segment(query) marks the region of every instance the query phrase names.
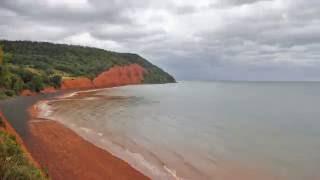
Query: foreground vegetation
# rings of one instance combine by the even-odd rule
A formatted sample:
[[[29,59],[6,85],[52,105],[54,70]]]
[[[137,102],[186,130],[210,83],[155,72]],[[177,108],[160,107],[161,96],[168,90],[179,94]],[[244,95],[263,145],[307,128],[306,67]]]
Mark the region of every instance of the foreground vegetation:
[[[8,134],[4,129],[4,123],[0,116],[0,179],[3,180],[42,180],[47,179],[47,178],[43,176],[42,172],[31,164],[22,150],[20,146],[17,142],[15,136]]]
[[[175,82],[174,78],[164,71],[141,57],[139,55],[126,53],[118,53],[95,48],[40,42],[20,41],[3,41],[0,41],[0,49],[0,98],[15,95],[25,89],[29,89],[32,91],[37,92],[41,91],[44,87],[49,86],[60,87],[62,77],[74,77],[83,76],[93,78],[103,71],[115,66],[121,66],[135,63],[140,65],[148,71],[144,78],[144,83],[162,83]]]

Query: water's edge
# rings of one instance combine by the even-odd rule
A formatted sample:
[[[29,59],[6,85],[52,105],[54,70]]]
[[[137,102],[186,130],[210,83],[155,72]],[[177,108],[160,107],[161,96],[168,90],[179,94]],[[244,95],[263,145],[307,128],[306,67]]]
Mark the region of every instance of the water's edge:
[[[38,118],[48,120],[56,121],[70,129],[85,140],[102,149],[123,160],[129,164],[134,168],[145,175],[152,179],[174,179],[179,180],[184,178],[178,177],[174,169],[171,169],[161,162],[159,162],[159,166],[156,166],[147,161],[140,153],[136,151],[132,151],[126,147],[106,139],[101,139],[101,133],[97,132],[92,129],[77,126],[74,124],[70,124],[58,117],[52,116],[53,109],[51,108],[50,103],[54,102],[63,101],[67,101],[81,98],[85,97],[92,98],[90,95],[94,95],[101,91],[106,89],[94,89],[92,90],[85,90],[63,94],[63,95],[56,96],[53,98],[40,100],[36,103],[34,105],[38,112]]]
[[[75,96],[79,93],[87,93],[94,92],[107,88],[98,88],[100,89],[80,90],[76,91],[72,90],[59,91],[54,93],[46,94],[39,94],[32,96],[19,96],[12,98],[7,99],[0,101],[0,113],[7,119],[9,124],[15,130],[16,134],[19,138],[25,147],[26,153],[30,154],[30,157],[33,158],[32,154],[29,150],[33,144],[28,144],[33,141],[30,138],[30,131],[28,128],[28,123],[32,123],[32,117],[29,110],[33,107],[37,107],[38,110],[42,117],[50,114],[50,109],[46,109],[50,107],[45,104],[54,101],[61,100],[71,98]],[[114,153],[94,143],[90,139],[85,136],[81,136],[81,132],[77,131],[63,122],[63,121],[48,118],[42,120],[51,120],[55,121],[74,132],[80,137],[94,146],[98,147],[110,153],[117,158],[122,159]],[[127,163],[136,170],[143,174],[144,173],[129,163],[125,161]],[[35,163],[38,164],[37,160],[35,160]]]

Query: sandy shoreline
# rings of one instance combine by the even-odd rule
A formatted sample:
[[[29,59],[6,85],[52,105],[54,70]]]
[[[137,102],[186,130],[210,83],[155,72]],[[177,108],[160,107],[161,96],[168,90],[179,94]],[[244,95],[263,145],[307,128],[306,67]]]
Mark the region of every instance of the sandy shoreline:
[[[114,156],[110,153],[94,145],[87,141],[68,128],[56,121],[41,119],[37,117],[38,112],[35,106],[28,107],[28,112],[31,118],[27,120],[26,124],[28,131],[27,136],[22,137],[20,145],[26,143],[26,151],[31,153],[30,158],[37,164],[38,164],[48,172],[50,178],[55,179],[93,179],[97,180],[102,179],[149,179],[147,177],[132,167],[124,161]],[[45,100],[47,98],[41,98],[34,102]],[[23,111],[27,111],[25,108]],[[25,123],[22,120],[21,123]]]
[[[112,141],[109,141],[105,139],[101,141],[101,137],[104,133],[96,132],[94,130],[82,127],[77,129],[74,124],[69,124],[63,121],[64,118],[57,117],[53,115],[55,111],[51,106],[51,104],[62,102],[71,101],[83,101],[84,103],[89,100],[96,99],[108,101],[108,100],[125,98],[126,97],[116,96],[108,97],[110,96],[99,95],[98,91],[102,91],[105,89],[95,89],[91,90],[84,90],[65,94],[54,98],[49,100],[43,100],[39,101],[30,108],[29,112],[33,117],[29,126],[30,132],[34,133],[34,125],[36,124],[51,123],[55,123],[68,129],[79,136],[86,141],[103,150],[108,152],[114,156],[123,160],[136,170],[143,173],[143,174],[151,179],[183,179],[177,176],[175,171],[168,168],[160,161],[159,164],[155,165],[145,160],[143,156],[140,153],[140,151],[132,151],[127,147]]]
[[[141,179],[147,177],[142,177],[129,175],[124,177],[118,175],[124,172],[131,173],[131,166],[148,176],[157,179],[183,179],[185,174],[188,179],[211,179],[203,174],[193,174],[192,169],[182,169],[184,173],[177,175],[175,169],[169,169],[163,163],[163,172],[160,166],[156,171],[159,173],[149,172],[150,169],[140,168],[144,165],[136,167],[134,161],[130,161],[132,157],[126,159],[126,154],[121,154],[115,153],[114,149],[106,148],[98,143],[94,144],[96,137],[93,136],[88,138],[75,128],[74,130],[69,123],[64,124],[63,119],[50,114],[56,110],[51,107],[51,103],[57,103],[60,101],[64,102],[68,101],[85,102],[89,99],[94,98],[108,100],[113,97],[100,95],[96,92],[102,89],[95,90],[85,90],[63,94],[52,99],[46,100],[39,100],[28,110],[32,117],[28,124],[31,133],[30,138],[33,142],[28,144],[33,144],[34,148],[31,148],[32,154],[35,154],[36,159],[41,159],[40,163],[49,170],[49,175],[55,179],[68,179],[76,177],[76,179]],[[258,179],[263,180],[277,179],[255,169],[247,169],[241,165],[232,166],[235,164],[231,163],[224,166],[212,168],[212,178],[224,180],[254,180]],[[118,169],[112,171],[102,175],[100,173],[106,171],[102,165],[107,163],[112,162],[112,167],[108,167],[109,170],[116,166]],[[118,162],[113,162],[113,158],[119,161],[118,157],[122,158],[126,161],[119,160],[127,165],[129,164],[129,170],[121,165],[116,165]],[[91,171],[99,174],[83,173],[77,174],[95,166]],[[103,157],[106,151],[109,157],[114,157],[111,159],[103,160],[99,157]],[[143,157],[139,163],[145,162]],[[90,153],[90,158],[85,155]],[[81,164],[82,160],[87,164]],[[58,166],[64,162],[62,167]],[[61,174],[66,174],[62,178]],[[94,160],[90,159],[91,155]],[[94,164],[90,164],[93,160]],[[97,166],[97,163],[102,164]],[[122,171],[122,168],[127,169]],[[81,159],[80,162],[77,158]]]
[[[96,146],[85,140],[74,132],[63,125],[56,121],[40,119],[37,119],[38,110],[34,107],[28,110],[32,117],[30,123],[28,123],[30,134],[29,140],[31,145],[30,150],[34,157],[38,160],[40,164],[48,169],[49,176],[55,179],[131,179],[148,179],[148,178],[133,168],[126,162],[114,156],[108,152]],[[64,98],[69,95],[64,95],[63,98]]]
[[[52,118],[55,120],[48,120],[45,114],[40,113],[50,112],[50,108],[46,107],[50,102],[59,101],[66,101],[81,100],[81,98],[103,98],[107,100],[113,97],[103,96],[93,90],[86,90],[84,91],[77,91],[57,94],[49,97],[40,97],[30,101],[22,98],[18,102],[24,102],[25,106],[19,106],[13,114],[18,114],[28,109],[28,116],[32,118],[27,118],[26,123],[18,122],[22,125],[27,126],[28,132],[27,136],[23,136],[22,138],[33,158],[49,175],[53,179],[98,179],[150,179],[146,176],[153,177],[144,171],[136,167],[125,158],[126,162],[117,157],[123,157],[112,154],[112,150],[101,148],[86,140],[86,138],[79,135],[77,131],[71,130],[68,125],[64,125],[61,118]],[[211,177],[215,179],[228,180],[271,180],[284,179],[280,177],[276,177],[269,173],[251,166],[237,163],[238,162],[227,162],[224,164],[220,162],[219,165],[212,169]],[[8,103],[8,106],[12,108],[17,103]],[[176,179],[183,176],[177,173]],[[10,115],[6,118],[11,120]],[[190,178],[193,179],[200,179],[202,178]],[[175,175],[176,171],[171,173]],[[203,179],[211,179],[208,177]],[[13,117],[13,122],[16,120]],[[172,169],[165,169],[169,171]]]

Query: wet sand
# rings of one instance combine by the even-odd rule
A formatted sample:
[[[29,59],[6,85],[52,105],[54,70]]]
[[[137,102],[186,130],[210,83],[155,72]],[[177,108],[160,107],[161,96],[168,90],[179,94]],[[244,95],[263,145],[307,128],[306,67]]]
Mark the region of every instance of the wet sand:
[[[19,143],[22,144],[26,152],[30,152],[29,158],[37,165],[38,164],[48,172],[50,178],[54,180],[77,179],[91,179],[95,180],[106,179],[149,179],[144,175],[136,170],[124,161],[114,156],[108,152],[88,142],[69,129],[65,127],[61,124],[55,121],[36,118],[37,110],[32,108],[32,105],[41,100],[51,98],[58,95],[40,95],[32,97],[20,97],[8,100],[0,103],[0,109],[7,118],[14,128],[12,130],[21,136],[18,139]]]
[[[48,120],[41,120],[39,121],[35,121],[29,124],[31,134],[30,143],[32,145],[30,149],[35,159],[37,159],[42,166],[48,168],[49,176],[53,179],[80,179],[93,179],[97,180],[101,179],[149,179],[134,169],[125,162],[117,158],[111,154],[99,148],[84,140],[72,131],[57,122]]]

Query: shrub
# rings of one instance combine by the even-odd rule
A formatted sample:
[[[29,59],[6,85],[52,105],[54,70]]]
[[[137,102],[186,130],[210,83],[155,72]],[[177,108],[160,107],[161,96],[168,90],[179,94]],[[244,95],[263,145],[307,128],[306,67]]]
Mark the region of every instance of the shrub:
[[[15,95],[16,94],[15,91],[7,89],[7,90],[4,91],[5,95],[9,97],[11,97]]]
[[[22,90],[24,86],[24,82],[22,81],[20,77],[16,76],[15,77],[12,85],[12,89],[18,94]]]
[[[43,177],[41,171],[30,164],[18,143],[16,141],[12,136],[7,133],[3,131],[0,131],[0,179],[8,179],[8,180],[12,179],[35,180],[39,180],[46,179],[46,177]]]
[[[53,75],[55,76],[50,77],[49,82],[50,80],[51,85],[55,87],[56,88],[60,88],[62,80],[62,77],[58,75]]]
[[[31,91],[40,92],[44,87],[44,85],[42,77],[39,75],[34,75],[31,80],[28,84],[29,84],[29,89],[33,90]]]

